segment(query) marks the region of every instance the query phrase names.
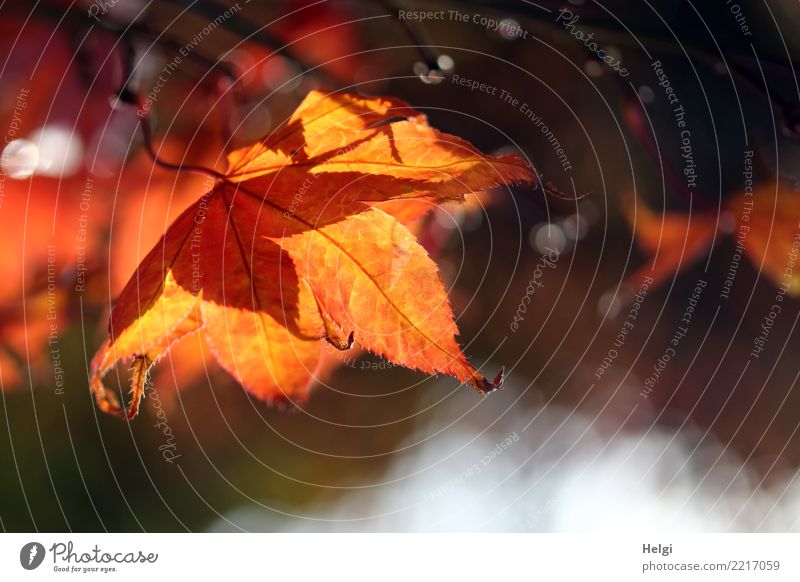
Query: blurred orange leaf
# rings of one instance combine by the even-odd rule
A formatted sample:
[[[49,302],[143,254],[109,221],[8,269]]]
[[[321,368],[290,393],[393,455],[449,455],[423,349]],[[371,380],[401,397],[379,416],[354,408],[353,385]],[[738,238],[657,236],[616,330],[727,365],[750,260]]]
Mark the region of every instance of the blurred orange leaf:
[[[633,293],[645,276],[652,277],[655,285],[661,284],[674,274],[694,264],[715,242],[728,235],[747,257],[753,266],[776,287],[783,287],[790,296],[800,296],[800,276],[787,266],[795,260],[800,244],[800,204],[796,203],[797,194],[780,182],[767,182],[754,190],[740,193],[728,199],[722,207],[722,213],[710,212],[676,212],[656,213],[640,200],[623,199],[623,211],[634,233],[639,247],[652,259],[626,279],[626,293]]]
[[[649,208],[641,199],[622,198],[622,210],[634,233],[638,245],[648,258],[648,262],[626,279],[623,301],[627,301],[636,291],[647,276],[653,279],[652,285],[658,286],[678,272],[694,264],[711,246],[717,233],[718,215],[699,212],[688,213],[676,211],[658,213]]]
[[[795,297],[800,296],[800,273],[791,267],[797,259],[798,249],[800,245],[800,206],[797,193],[781,182],[768,182],[757,188],[751,195],[744,193],[733,198],[726,206],[736,219],[736,230],[732,236],[738,240],[743,241],[743,250],[754,267],[776,287],[784,287],[789,295]]]

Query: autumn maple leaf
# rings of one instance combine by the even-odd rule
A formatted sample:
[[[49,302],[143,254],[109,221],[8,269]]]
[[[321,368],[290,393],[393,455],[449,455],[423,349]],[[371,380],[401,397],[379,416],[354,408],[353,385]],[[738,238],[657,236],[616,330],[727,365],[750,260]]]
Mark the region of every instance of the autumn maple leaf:
[[[463,200],[466,193],[534,179],[533,170],[516,156],[487,157],[465,141],[430,128],[425,117],[397,99],[311,92],[286,123],[260,142],[229,154],[227,172],[219,175],[213,187],[177,218],[125,286],[110,317],[109,338],[92,359],[91,387],[102,410],[132,418],[136,413],[150,367],[177,342],[191,334],[199,333],[218,362],[252,394],[267,401],[306,399],[326,341],[343,350],[354,343],[395,363],[429,373],[444,373],[485,393],[499,386],[502,374],[490,382],[466,360],[456,339],[458,332],[437,267],[404,224],[433,203]],[[133,361],[132,401],[126,412],[101,379],[118,361]],[[407,200],[415,211],[404,213],[397,200]],[[381,202],[395,201],[383,211]]]
[[[800,278],[791,273],[787,266],[796,252],[798,244],[798,225],[800,221],[800,206],[796,201],[796,195],[784,184],[775,181],[765,183],[751,191],[741,192],[729,198],[723,205],[720,212],[668,212],[661,214],[654,212],[643,201],[631,198],[623,200],[623,210],[641,249],[651,260],[626,279],[624,299],[629,299],[644,277],[651,277],[654,285],[660,285],[673,275],[693,265],[719,241],[726,236],[732,238],[738,250],[747,256],[753,266],[776,287],[783,288],[792,297],[800,296]]]
[[[679,211],[671,211],[659,213],[649,208],[645,202],[633,196],[626,196],[621,199],[623,212],[633,232],[638,245],[648,259],[644,265],[627,277],[623,287],[621,301],[626,302],[631,299],[646,278],[652,279],[652,286],[659,286],[673,275],[694,264],[712,245],[717,234],[718,218],[716,214],[700,212],[687,213]]]

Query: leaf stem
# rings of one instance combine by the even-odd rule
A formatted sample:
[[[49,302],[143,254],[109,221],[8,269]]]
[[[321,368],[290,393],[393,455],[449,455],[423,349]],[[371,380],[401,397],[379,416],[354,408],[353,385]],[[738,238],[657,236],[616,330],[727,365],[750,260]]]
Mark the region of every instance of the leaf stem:
[[[152,135],[150,124],[149,108],[144,104],[140,98],[137,98],[137,111],[143,136],[144,145],[155,164],[165,169],[175,171],[196,173],[212,177],[217,180],[224,180],[226,175],[213,169],[198,165],[180,164],[174,164],[163,160],[159,156],[153,144]]]

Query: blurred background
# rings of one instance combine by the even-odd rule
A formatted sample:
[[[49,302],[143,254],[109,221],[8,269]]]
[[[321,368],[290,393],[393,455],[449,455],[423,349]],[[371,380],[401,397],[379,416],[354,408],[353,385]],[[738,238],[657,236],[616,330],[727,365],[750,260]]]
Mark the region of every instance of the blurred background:
[[[800,531],[798,302],[800,86],[796,74],[800,9],[796,2],[584,1],[239,1],[53,1],[5,3],[0,10],[0,129],[4,134],[0,179],[0,525],[4,531]],[[207,187],[204,177],[157,168],[144,146],[134,100],[147,99],[154,146],[165,161],[219,168],[225,153],[259,139],[287,118],[309,90],[316,88],[398,96],[428,115],[432,126],[468,139],[486,153],[517,153],[529,159],[543,179],[537,186],[474,194],[466,205],[439,207],[416,226],[418,236],[440,266],[458,321],[465,353],[491,371],[506,366],[504,389],[485,398],[447,378],[429,378],[362,353],[344,352],[306,404],[282,412],[252,398],[188,338],[157,366],[139,417],[129,423],[98,412],[88,387],[88,362],[105,337],[110,306],[136,267],[171,221]]]

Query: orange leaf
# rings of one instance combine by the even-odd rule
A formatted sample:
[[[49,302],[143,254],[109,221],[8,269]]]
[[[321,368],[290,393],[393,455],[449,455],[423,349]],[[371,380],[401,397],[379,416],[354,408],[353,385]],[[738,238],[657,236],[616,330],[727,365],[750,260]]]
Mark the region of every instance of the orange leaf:
[[[638,245],[648,258],[647,263],[626,278],[623,301],[629,299],[646,277],[652,278],[651,285],[658,286],[680,271],[694,264],[697,259],[712,246],[717,230],[717,215],[698,212],[691,213],[677,212],[656,213],[641,200],[623,197],[622,202],[623,212],[633,231]]]
[[[797,194],[782,183],[769,182],[759,187],[749,196],[743,193],[731,200],[727,206],[736,218],[737,224],[736,232],[743,241],[744,251],[755,268],[760,270],[776,287],[784,287],[789,295],[795,297],[800,296],[800,274],[789,268],[789,262],[796,259],[789,256],[797,253],[797,238],[800,234],[800,206],[797,199]]]
[[[286,125],[253,146],[231,153],[228,172],[173,223],[124,288],[110,319],[109,338],[92,362],[92,387],[102,409],[121,415],[123,411],[101,379],[120,360],[137,362],[134,399],[141,391],[145,370],[188,334],[201,333],[217,361],[255,396],[265,400],[303,401],[313,383],[326,341],[340,349],[348,349],[353,342],[396,363],[428,372],[448,374],[484,393],[498,387],[503,375],[490,382],[467,361],[456,340],[458,331],[436,266],[405,225],[373,204],[391,200],[426,200],[428,204],[464,199],[465,194],[503,184],[534,180],[532,169],[516,157],[487,157],[464,141],[431,128],[424,117],[399,100],[328,94],[311,91]],[[136,401],[127,410],[128,417],[135,415]]]

